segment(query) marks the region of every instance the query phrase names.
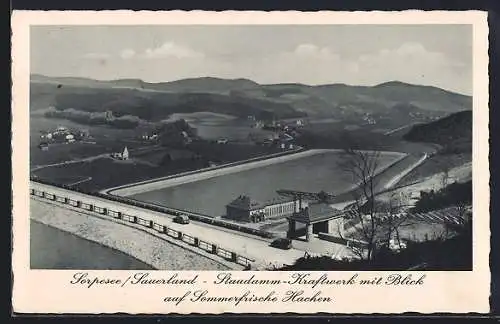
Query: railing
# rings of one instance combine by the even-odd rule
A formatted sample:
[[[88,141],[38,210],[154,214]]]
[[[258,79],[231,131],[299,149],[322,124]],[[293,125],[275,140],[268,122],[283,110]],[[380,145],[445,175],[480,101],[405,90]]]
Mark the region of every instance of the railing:
[[[238,255],[237,258],[236,263],[246,266],[246,267],[250,267],[253,261],[252,260],[240,255]]]
[[[189,244],[193,245],[197,245],[197,238],[194,237],[187,234],[183,234],[182,237],[182,241],[183,241]]]
[[[184,215],[188,216],[192,220],[193,220],[209,224],[258,236],[264,238],[273,238],[274,236],[271,232],[265,231],[244,226],[218,219],[205,215],[176,209],[145,202],[138,201],[127,197],[123,197],[104,194],[99,192],[88,192],[67,186],[54,183],[47,181],[36,179],[31,179],[31,181],[81,193],[88,195],[137,207],[174,216]],[[34,190],[34,195],[37,195],[38,190]],[[42,196],[43,192],[41,192]]]
[[[54,194],[46,193],[45,194],[45,198],[52,200],[55,200],[55,196]]]
[[[198,241],[198,246],[199,248],[208,252],[211,252],[212,250],[212,244],[208,242],[201,240]]]
[[[122,214],[121,219],[126,222],[135,223],[136,221],[136,217],[131,215],[126,214]]]
[[[93,209],[93,205],[92,204],[84,203],[83,202],[80,204],[80,208],[90,211],[94,210]]]
[[[123,221],[140,225],[154,229],[158,232],[182,241],[209,253],[213,254],[240,265],[243,265],[248,268],[250,267],[254,260],[217,246],[216,244],[201,240],[197,237],[192,236],[153,221],[136,216],[127,214],[107,208],[84,202],[57,195],[43,191],[34,189],[30,189],[30,194],[42,198],[56,201],[89,211],[92,211],[98,214],[111,216],[112,217]]]
[[[165,233],[166,232],[165,229],[166,227],[164,225],[156,223],[157,222],[153,222],[153,229],[154,229],[161,233]]]
[[[148,227],[152,228],[153,226],[153,222],[149,220],[144,219],[139,217],[137,217],[137,221],[136,219],[137,224],[147,227]]]
[[[107,211],[108,216],[109,216],[119,219],[121,218],[121,212],[119,212],[108,209],[108,213]]]
[[[98,207],[100,206],[93,205],[93,211],[95,211],[97,213],[102,214],[106,214],[106,208]]]
[[[166,230],[166,234],[171,237],[174,238],[178,239],[180,235],[178,234],[181,233],[177,231],[170,228],[167,228]]]

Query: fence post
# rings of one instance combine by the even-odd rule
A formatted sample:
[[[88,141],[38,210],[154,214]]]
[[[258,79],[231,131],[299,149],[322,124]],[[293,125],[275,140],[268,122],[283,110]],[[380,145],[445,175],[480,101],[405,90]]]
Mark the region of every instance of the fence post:
[[[69,198],[65,197],[64,199],[64,203],[67,204],[68,204],[69,200]],[[44,195],[45,197],[45,194]]]
[[[153,222],[151,219],[149,222],[149,227],[152,228],[153,228]]]
[[[212,244],[212,248],[211,253],[213,254],[217,254],[217,252],[218,248],[216,244]]]
[[[231,252],[231,261],[236,262],[237,260],[237,254],[235,252]]]
[[[195,246],[199,246],[199,238],[195,237],[194,238],[194,244]]]
[[[138,220],[137,216],[133,216],[132,220],[133,218],[133,223],[137,223],[137,218]]]
[[[162,233],[163,233],[167,234],[168,230],[168,227],[164,225],[162,225]]]
[[[81,206],[81,201],[77,201],[76,206],[76,207],[80,208]]]
[[[179,231],[178,233],[178,237],[176,237],[180,240],[182,240],[183,233]]]

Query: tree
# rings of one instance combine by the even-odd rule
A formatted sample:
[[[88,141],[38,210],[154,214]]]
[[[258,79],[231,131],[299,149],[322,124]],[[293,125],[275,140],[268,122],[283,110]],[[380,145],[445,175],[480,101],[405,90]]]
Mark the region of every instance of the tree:
[[[443,189],[443,190],[448,186],[449,176],[449,172],[450,168],[446,164],[442,167],[441,182],[441,189]]]
[[[407,205],[407,197],[404,197],[404,193],[391,192],[388,206],[386,211],[387,215],[380,224],[386,232],[385,241],[384,243],[390,248],[390,244],[393,239],[397,242],[399,250],[400,249],[404,248],[403,243],[400,236],[400,227],[407,225],[411,225],[411,223],[407,223],[409,217],[408,213],[402,211]]]
[[[377,244],[376,240],[381,228],[380,216],[377,210],[377,205],[375,200],[376,180],[376,174],[379,164],[380,152],[376,151],[365,151],[348,148],[344,150],[348,158],[344,161],[339,163],[340,168],[352,175],[352,179],[357,188],[352,192],[353,196],[353,202],[351,209],[350,217],[354,220],[352,228],[352,233],[354,236],[359,235],[364,244],[357,247],[354,251],[360,258],[365,259],[369,261],[373,260]]]

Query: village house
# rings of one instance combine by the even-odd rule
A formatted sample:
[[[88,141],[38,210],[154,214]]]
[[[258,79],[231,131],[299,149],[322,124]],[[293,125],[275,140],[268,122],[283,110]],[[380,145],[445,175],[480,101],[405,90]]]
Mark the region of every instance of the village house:
[[[129,158],[129,152],[127,147],[126,146],[122,152],[116,152],[111,154],[111,157],[120,160],[128,160]]]

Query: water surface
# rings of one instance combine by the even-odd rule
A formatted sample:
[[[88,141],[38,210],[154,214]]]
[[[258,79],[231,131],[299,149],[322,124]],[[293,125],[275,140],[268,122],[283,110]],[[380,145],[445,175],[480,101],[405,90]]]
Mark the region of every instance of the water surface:
[[[30,265],[31,269],[83,269],[106,270],[155,270],[151,266],[136,259],[122,252],[99,244],[79,237],[69,233],[47,225],[31,220],[30,223]]]
[[[351,173],[345,171],[338,165],[347,158],[344,153],[336,152],[326,152],[319,154],[248,170],[175,186],[137,194],[130,197],[139,200],[175,208],[197,212],[212,216],[220,216],[225,214],[225,205],[240,195],[247,195],[258,201],[264,202],[278,196],[275,190],[284,189],[312,192],[324,191],[335,194],[344,192],[353,186],[355,182]],[[384,165],[396,159],[395,154],[380,156],[380,166]]]

